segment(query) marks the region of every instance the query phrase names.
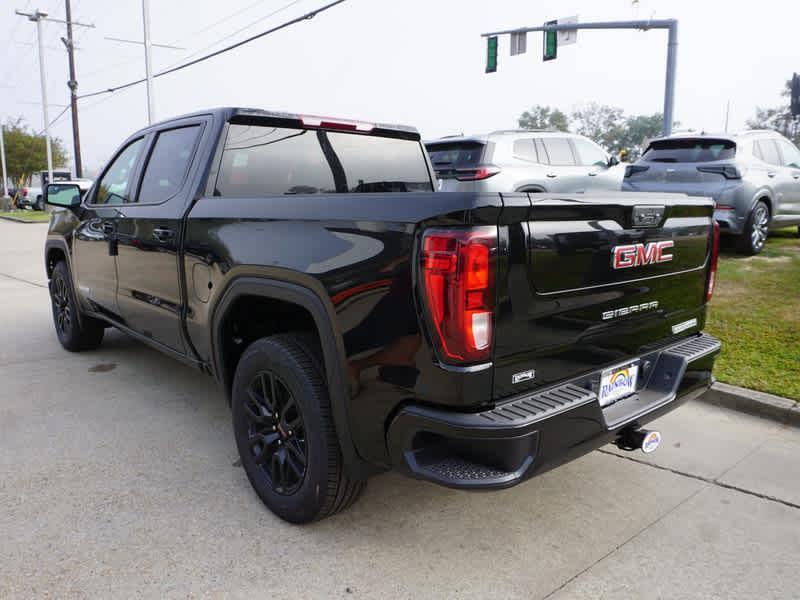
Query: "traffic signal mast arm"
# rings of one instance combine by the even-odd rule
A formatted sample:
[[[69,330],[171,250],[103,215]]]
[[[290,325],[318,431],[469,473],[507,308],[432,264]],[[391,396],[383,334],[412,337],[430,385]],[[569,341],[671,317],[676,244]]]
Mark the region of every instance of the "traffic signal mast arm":
[[[674,97],[676,62],[678,41],[677,40],[678,21],[674,19],[650,19],[646,20],[618,21],[586,23],[546,24],[541,26],[517,28],[485,33],[480,34],[483,38],[496,38],[501,35],[528,32],[546,32],[573,31],[581,29],[606,30],[629,29],[639,30],[664,29],[668,30],[668,40],[663,119],[662,132],[664,136],[671,135],[674,110]],[[547,60],[547,50],[545,46],[545,57]]]

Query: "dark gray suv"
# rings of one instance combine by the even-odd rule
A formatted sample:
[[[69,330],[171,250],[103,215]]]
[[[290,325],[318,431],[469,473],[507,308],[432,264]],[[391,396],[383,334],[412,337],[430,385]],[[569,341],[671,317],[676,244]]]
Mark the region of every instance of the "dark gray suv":
[[[752,130],[734,135],[679,135],[651,140],[642,157],[626,169],[623,185],[624,191],[674,192],[713,198],[716,203],[715,216],[722,233],[737,236],[737,247],[741,253],[757,254],[763,249],[769,230],[787,226],[800,225],[800,150],[777,132],[765,130]]]

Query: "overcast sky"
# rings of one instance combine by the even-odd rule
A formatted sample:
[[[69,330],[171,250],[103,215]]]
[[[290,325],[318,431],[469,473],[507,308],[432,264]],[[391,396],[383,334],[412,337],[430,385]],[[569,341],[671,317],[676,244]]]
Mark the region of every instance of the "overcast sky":
[[[501,37],[498,73],[484,75],[484,31],[538,25],[547,20],[574,15],[585,21],[656,17],[680,20],[675,117],[686,127],[719,131],[724,127],[726,101],[731,100],[730,129],[742,128],[757,106],[778,105],[784,81],[800,68],[800,3],[787,0],[748,2],[681,0],[532,1],[493,0],[348,0],[330,11],[199,65],[155,80],[156,117],[160,119],[212,106],[246,106],[416,125],[425,138],[514,127],[519,113],[534,104],[554,105],[567,112],[591,101],[618,106],[630,114],[650,114],[662,111],[667,31],[580,31],[577,45],[559,48],[558,60],[542,63],[540,34],[529,34],[528,54],[510,58],[508,36]],[[152,41],[184,47],[183,51],[155,48],[152,55],[157,70],[241,39],[324,4],[326,0],[151,0]],[[79,93],[88,93],[144,76],[143,48],[105,40],[104,36],[142,39],[141,0],[72,0],[73,19],[96,24],[96,29],[76,28]],[[39,8],[64,19],[64,0],[0,0],[0,120],[22,116],[38,131],[43,127],[34,24],[14,14],[15,8]],[[91,170],[97,170],[125,137],[146,124],[145,87],[141,85],[125,91],[80,101],[80,119],[84,164]],[[64,35],[64,25],[48,22],[43,26],[51,120],[68,102],[66,54],[58,37]],[[52,128],[72,152],[69,111]]]

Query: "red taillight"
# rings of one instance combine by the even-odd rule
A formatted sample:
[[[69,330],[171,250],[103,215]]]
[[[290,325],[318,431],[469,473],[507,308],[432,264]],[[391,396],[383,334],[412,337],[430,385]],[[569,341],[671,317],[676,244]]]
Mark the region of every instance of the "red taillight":
[[[445,362],[471,363],[490,359],[493,336],[493,319],[495,303],[495,260],[497,241],[496,227],[477,227],[465,230],[430,230],[423,236],[421,258],[422,284],[426,306]]]
[[[718,262],[720,235],[720,228],[718,223],[714,220],[713,224],[712,243],[709,270],[706,291],[706,302],[711,301],[715,287]]]
[[[501,169],[494,166],[486,166],[484,167],[480,167],[469,169],[456,169],[455,176],[458,181],[474,181],[486,179],[499,173]]]

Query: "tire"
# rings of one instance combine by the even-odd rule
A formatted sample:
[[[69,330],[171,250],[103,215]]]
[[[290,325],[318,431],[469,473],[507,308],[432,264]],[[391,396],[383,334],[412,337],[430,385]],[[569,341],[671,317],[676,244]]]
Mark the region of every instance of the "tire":
[[[262,502],[278,517],[292,523],[306,523],[330,516],[350,506],[360,495],[366,485],[365,481],[349,477],[345,471],[331,412],[330,400],[317,341],[302,334],[282,334],[259,339],[248,346],[237,365],[232,389],[232,414],[234,434],[241,461],[250,482]]]
[[[740,253],[748,255],[756,255],[762,251],[766,242],[770,218],[770,213],[768,205],[763,200],[759,200],[752,210],[745,224],[743,231],[738,240],[737,248]]]
[[[103,338],[105,326],[103,322],[80,313],[73,290],[69,269],[64,261],[60,261],[55,265],[49,285],[54,324],[59,341],[66,350],[74,352],[95,349],[101,344]]]
[[[43,211],[45,210],[45,206],[43,201],[42,196],[37,196],[34,206],[34,209],[38,211]]]

